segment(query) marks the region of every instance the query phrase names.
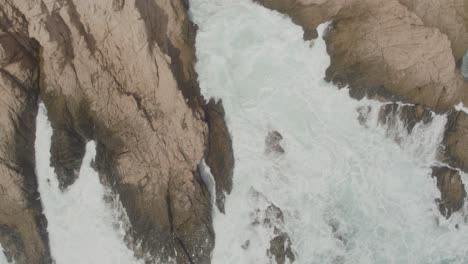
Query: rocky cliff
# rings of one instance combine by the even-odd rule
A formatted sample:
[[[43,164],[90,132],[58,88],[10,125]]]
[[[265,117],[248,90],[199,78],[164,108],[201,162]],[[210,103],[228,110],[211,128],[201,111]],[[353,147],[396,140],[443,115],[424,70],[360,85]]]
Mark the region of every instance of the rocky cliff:
[[[212,136],[221,125],[208,130],[209,118],[205,113],[205,101],[200,95],[195,73],[193,68],[195,27],[188,19],[186,2],[181,0],[117,0],[91,1],[61,0],[57,1],[25,0],[18,1],[0,0],[0,45],[0,65],[2,102],[1,121],[6,130],[1,136],[1,176],[4,199],[0,203],[1,212],[17,212],[17,214],[0,216],[0,242],[17,263],[51,263],[44,218],[41,214],[33,163],[34,121],[39,96],[46,105],[53,130],[51,160],[63,189],[73,183],[77,177],[86,142],[94,139],[98,144],[96,164],[104,183],[109,185],[118,193],[132,224],[127,241],[140,257],[151,255],[165,262],[174,260],[178,263],[209,263],[214,241],[211,219],[211,206],[209,194],[198,172],[198,166],[205,154],[209,141],[216,141],[211,145],[231,143],[228,133],[223,131],[224,138],[217,141]],[[24,226],[13,224],[18,217],[25,219]],[[226,148],[226,152],[218,155],[232,155],[232,149]],[[218,118],[216,122],[225,122]]]
[[[14,260],[18,263],[51,263],[47,234],[47,223],[42,213],[42,208],[37,189],[37,181],[35,173],[34,143],[35,135],[35,118],[37,111],[37,103],[39,92],[39,64],[38,43],[28,37],[27,31],[29,23],[19,12],[10,5],[0,2],[0,121],[2,129],[0,136],[0,240],[8,260]]]
[[[351,96],[359,99],[365,96],[390,101],[402,101],[414,104],[419,108],[428,108],[437,112],[451,111],[444,142],[445,146],[442,161],[468,172],[468,120],[464,112],[453,112],[453,106],[461,102],[468,106],[468,83],[464,80],[460,69],[464,52],[468,49],[468,2],[461,0],[440,1],[398,0],[255,0],[266,7],[288,15],[293,21],[304,29],[304,38],[311,39],[317,36],[315,29],[320,23],[332,21],[325,37],[328,52],[331,58],[331,63],[326,73],[326,79],[341,87],[349,86]],[[439,185],[443,197],[451,197],[446,192],[453,189],[443,187],[443,179]],[[463,202],[465,194],[459,191],[460,195],[455,195]],[[461,208],[458,204],[448,211]],[[436,175],[439,180],[445,175]],[[437,173],[443,170],[433,170]]]

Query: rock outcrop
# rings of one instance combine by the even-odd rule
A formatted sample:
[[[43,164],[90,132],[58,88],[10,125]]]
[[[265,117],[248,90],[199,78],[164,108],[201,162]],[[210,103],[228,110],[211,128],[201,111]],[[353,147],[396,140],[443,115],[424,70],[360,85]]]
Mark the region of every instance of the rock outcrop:
[[[432,167],[432,175],[436,178],[437,182],[437,186],[441,193],[441,197],[438,201],[439,209],[442,214],[448,218],[454,212],[460,210],[463,206],[466,193],[464,185],[461,179],[460,173],[456,170],[445,167]]]
[[[444,137],[444,143],[445,147],[444,156],[444,161],[455,167],[463,169],[464,171],[468,171],[468,114],[462,111],[452,113],[450,116],[449,116]]]
[[[216,204],[221,213],[225,213],[224,205],[225,201],[225,195],[230,193],[232,189],[232,181],[234,165],[234,158],[231,137],[224,119],[225,115],[224,108],[220,99],[217,103],[214,99],[210,99],[205,108],[209,130],[209,137],[206,158],[206,162],[210,168],[216,183]]]
[[[38,191],[38,185],[35,172],[35,155],[34,151],[35,131],[35,118],[37,111],[37,103],[39,91],[38,44],[27,36],[28,22],[13,7],[0,0],[0,122],[2,130],[0,134],[0,242],[9,261],[13,261],[17,264],[29,264],[33,263],[42,264],[51,263],[47,232],[47,222],[42,212],[42,207]]]
[[[25,226],[11,232],[1,232],[0,237],[9,236],[1,243],[8,251],[11,238],[20,237],[23,248],[11,251],[34,256],[14,257],[18,263],[50,263],[44,223],[36,189],[33,159],[34,124],[39,90],[41,99],[46,105],[53,130],[51,160],[63,190],[76,180],[87,140],[95,140],[98,146],[96,164],[104,183],[109,184],[119,196],[133,226],[127,235],[130,246],[141,245],[134,249],[140,257],[150,255],[166,263],[172,260],[178,263],[209,263],[214,241],[211,219],[211,206],[209,194],[201,179],[197,166],[205,155],[208,142],[215,142],[208,152],[212,157],[226,144],[224,164],[228,171],[222,173],[232,177],[233,161],[231,143],[222,115],[215,117],[208,106],[208,118],[204,110],[205,102],[200,93],[194,68],[194,40],[196,28],[188,19],[186,0],[144,0],[122,1],[116,0],[94,1],[60,0],[56,1],[28,0],[14,1],[0,0],[0,23],[2,30],[0,55],[4,98],[13,98],[1,104],[4,123],[10,127],[1,142],[5,147],[0,153],[5,153],[2,177],[7,185],[17,186],[3,190],[13,201],[2,199],[0,209],[7,212],[19,212],[13,217],[23,217]],[[0,223],[7,227],[15,219],[5,215],[0,217]],[[7,66],[21,75],[15,76],[5,69]],[[209,131],[206,119],[210,126],[216,128]],[[231,188],[227,179],[227,191]],[[14,32],[20,32],[17,38]]]

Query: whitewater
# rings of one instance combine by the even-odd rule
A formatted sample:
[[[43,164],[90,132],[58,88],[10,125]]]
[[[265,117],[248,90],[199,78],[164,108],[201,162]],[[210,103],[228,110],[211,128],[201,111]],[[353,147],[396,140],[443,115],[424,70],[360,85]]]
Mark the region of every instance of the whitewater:
[[[322,36],[328,25],[324,24],[319,27],[320,36],[314,41],[303,41],[301,29],[284,16],[256,5],[249,0],[190,0],[191,16],[199,28],[196,42],[197,62],[196,67],[203,96],[223,99],[228,127],[232,136],[235,159],[234,186],[225,203],[226,215],[213,208],[213,218],[216,240],[212,264],[251,264],[273,263],[266,255],[272,233],[259,226],[252,225],[252,213],[265,202],[252,198],[252,190],[256,190],[281,209],[284,215],[285,230],[290,236],[297,264],[367,264],[406,263],[461,264],[468,263],[468,231],[466,207],[448,220],[441,216],[434,200],[441,196],[431,175],[431,166],[438,164],[436,157],[442,138],[447,116],[433,114],[432,121],[426,124],[418,123],[410,134],[400,120],[387,126],[379,123],[379,110],[384,103],[364,99],[359,101],[350,98],[347,89],[340,89],[322,80],[330,62]],[[50,143],[52,132],[45,107],[41,104],[37,120],[36,151],[37,173],[42,202],[47,219],[52,254],[57,264],[120,264],[141,263],[124,244],[128,221],[117,196],[110,199],[112,191],[100,183],[98,173],[91,167],[95,152],[95,142],[88,142],[78,180],[64,192],[60,191],[56,177],[50,165]],[[283,137],[281,144],[285,151],[283,155],[265,154],[265,138],[270,131],[278,131]],[[8,263],[0,253],[0,264]],[[457,110],[467,111],[461,104]],[[463,173],[463,181],[468,180],[468,176]],[[248,240],[249,247],[243,247]]]
[[[198,61],[196,68],[204,97],[215,97],[223,100],[228,126],[232,135],[235,158],[234,187],[225,205],[226,215],[215,211],[214,218],[216,245],[213,255],[213,263],[271,263],[265,254],[269,246],[269,236],[260,227],[251,225],[251,212],[260,206],[249,196],[254,188],[283,210],[286,230],[291,238],[297,263],[351,263],[355,264],[376,263],[468,263],[468,229],[463,213],[457,213],[447,220],[439,215],[434,199],[441,196],[431,175],[431,166],[435,164],[446,121],[446,116],[434,115],[430,124],[418,124],[410,135],[401,121],[389,127],[378,124],[378,112],[383,103],[367,100],[356,101],[350,98],[347,89],[339,89],[323,80],[326,69],[330,62],[322,36],[328,24],[321,25],[318,30],[322,34],[315,41],[303,41],[303,31],[284,16],[261,7],[247,0],[191,0],[191,14],[199,28],[196,47]],[[265,155],[265,138],[270,131],[279,131],[283,137],[282,144],[286,154],[277,156]],[[251,246],[247,249],[241,247],[248,239]],[[359,122],[360,113],[364,116],[365,122]]]

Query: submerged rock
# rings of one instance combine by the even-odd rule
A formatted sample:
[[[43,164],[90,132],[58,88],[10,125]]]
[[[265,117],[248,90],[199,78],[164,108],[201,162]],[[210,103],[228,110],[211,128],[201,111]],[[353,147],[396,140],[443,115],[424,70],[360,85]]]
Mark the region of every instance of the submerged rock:
[[[465,187],[462,181],[459,171],[445,167],[432,167],[432,176],[437,179],[437,186],[441,193],[441,197],[438,201],[439,209],[442,214],[443,215],[448,218],[455,212],[461,209],[463,206],[466,195]]]
[[[401,105],[397,103],[389,103],[382,106],[379,112],[379,122],[384,125],[386,125],[389,129],[395,126],[396,122],[402,121],[407,130],[409,134],[418,123],[422,123],[426,124],[432,121],[433,116],[431,111],[425,108],[420,105]]]
[[[281,134],[277,131],[270,131],[267,136],[265,140],[265,151],[267,154],[272,153],[282,154],[286,152],[285,151],[283,147],[280,144],[283,138]]]
[[[265,196],[259,192],[251,189],[252,198],[257,201],[258,204],[265,204],[265,207],[257,208],[255,210],[251,215],[251,225],[256,226],[260,226],[267,229],[272,233],[272,237],[270,241],[270,245],[266,253],[269,258],[279,264],[290,263],[295,262],[295,256],[292,249],[292,243],[289,236],[284,229],[284,218],[283,213],[279,207],[267,200]],[[248,242],[246,249],[251,242]],[[244,242],[243,248],[246,244]]]

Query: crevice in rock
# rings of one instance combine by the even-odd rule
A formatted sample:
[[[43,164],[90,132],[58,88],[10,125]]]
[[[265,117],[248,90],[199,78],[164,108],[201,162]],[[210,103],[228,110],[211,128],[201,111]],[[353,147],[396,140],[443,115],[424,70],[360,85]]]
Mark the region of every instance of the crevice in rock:
[[[187,257],[188,263],[193,264],[194,264],[189,252],[186,247],[184,243],[177,233],[174,226],[174,215],[173,217],[171,198],[169,192],[169,190],[167,190],[166,198],[166,202],[167,210],[170,226],[170,230],[172,234],[176,241],[175,242],[179,244],[179,245]]]

